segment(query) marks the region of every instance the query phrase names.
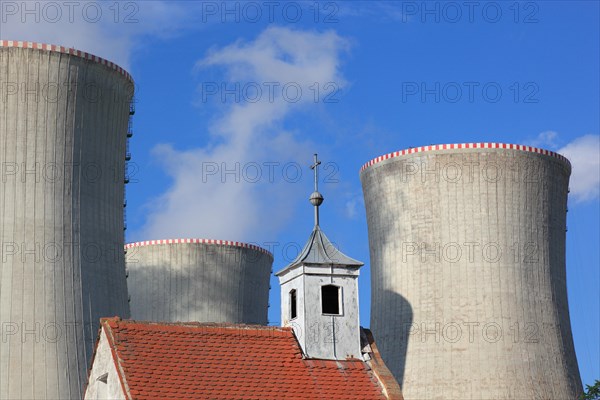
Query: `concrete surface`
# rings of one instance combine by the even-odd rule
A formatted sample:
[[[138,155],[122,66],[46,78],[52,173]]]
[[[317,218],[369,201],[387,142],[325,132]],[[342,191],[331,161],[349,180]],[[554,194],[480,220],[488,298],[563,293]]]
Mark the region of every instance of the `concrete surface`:
[[[62,399],[81,398],[100,318],[117,315],[127,318],[129,314],[123,252],[123,183],[125,146],[131,89],[130,81],[120,72],[98,62],[62,52],[18,47],[3,42],[0,48],[0,201],[0,319],[2,338],[0,342],[0,399]]]
[[[131,301],[131,314],[133,319],[147,321],[172,322],[221,322],[255,324],[267,325],[267,319],[270,275],[273,259],[271,254],[255,247],[204,243],[170,243],[166,240],[153,244],[135,243],[127,245],[126,264],[128,272],[128,285]]]
[[[571,333],[566,287],[565,254],[566,211],[570,164],[561,157],[514,149],[467,149],[411,151],[371,163],[361,173],[367,216],[370,247],[372,284],[371,327],[384,360],[401,385],[405,399],[576,399],[582,389]]]

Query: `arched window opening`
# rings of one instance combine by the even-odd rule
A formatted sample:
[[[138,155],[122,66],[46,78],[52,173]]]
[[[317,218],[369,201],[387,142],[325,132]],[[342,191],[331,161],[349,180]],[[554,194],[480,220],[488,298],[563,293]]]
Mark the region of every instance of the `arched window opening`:
[[[340,315],[340,288],[334,285],[324,285],[321,290],[322,308],[322,313],[327,314]]]
[[[297,299],[296,290],[292,289],[289,294],[290,300],[290,319],[293,319],[297,317]]]

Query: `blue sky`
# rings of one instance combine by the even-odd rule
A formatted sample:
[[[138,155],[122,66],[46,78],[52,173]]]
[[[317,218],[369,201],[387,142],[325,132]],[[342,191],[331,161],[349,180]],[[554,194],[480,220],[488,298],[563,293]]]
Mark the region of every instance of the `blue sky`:
[[[85,2],[70,16],[65,8],[57,18],[39,2],[38,21],[13,2],[2,2],[1,39],[38,41],[76,47],[119,63],[133,74],[138,89],[128,196],[128,241],[181,237],[201,237],[252,242],[272,249],[275,256],[274,271],[283,267],[304,243],[312,229],[312,209],[307,200],[313,186],[309,166],[316,151],[323,162],[321,190],[326,200],[321,209],[321,227],[345,253],[366,263],[360,279],[362,325],[369,326],[369,257],[366,221],[358,171],[362,164],[379,155],[404,148],[430,144],[491,141],[530,144],[565,153],[573,163],[568,219],[567,258],[569,305],[578,360],[584,384],[600,378],[599,168],[599,55],[599,2],[480,2],[471,10],[461,2],[314,2],[257,2],[247,3],[146,1],[142,2],[100,2],[84,13]],[[278,281],[272,279],[270,322],[280,321]],[[94,19],[96,5],[103,14]]]

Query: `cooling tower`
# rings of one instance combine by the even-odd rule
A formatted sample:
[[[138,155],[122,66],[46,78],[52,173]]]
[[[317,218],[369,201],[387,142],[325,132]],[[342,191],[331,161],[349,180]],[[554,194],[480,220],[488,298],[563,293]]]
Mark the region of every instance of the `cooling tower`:
[[[175,239],[173,240],[157,240],[126,244],[126,261],[132,318],[139,320],[170,322],[223,322],[267,325],[269,284],[273,258],[270,252],[257,246],[238,242],[202,239]]]
[[[132,88],[131,78],[124,70],[105,60],[73,49],[27,42],[0,41],[0,319],[1,329],[0,352],[0,399],[66,399],[81,398],[100,318],[114,315],[125,316],[129,315],[123,249],[123,233],[124,157]]]
[[[362,167],[360,176],[363,188],[367,215],[372,279],[371,326],[383,358],[401,384],[405,399],[577,399],[582,388],[572,339],[566,290],[565,251],[566,212],[570,162],[556,153],[527,146],[491,143],[471,143],[418,147],[375,158]]]

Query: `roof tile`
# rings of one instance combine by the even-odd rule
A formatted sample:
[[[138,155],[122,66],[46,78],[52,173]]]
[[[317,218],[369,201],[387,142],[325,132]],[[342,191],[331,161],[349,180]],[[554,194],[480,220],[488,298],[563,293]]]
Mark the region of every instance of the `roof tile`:
[[[196,323],[169,324],[131,321],[112,318],[103,320],[103,328],[112,331],[108,336],[115,351],[129,391],[133,398],[188,398],[280,399],[281,397],[303,399],[309,398],[344,399],[354,398],[363,400],[386,399],[377,379],[361,360],[336,361],[303,359],[301,350],[291,328],[239,325]]]

